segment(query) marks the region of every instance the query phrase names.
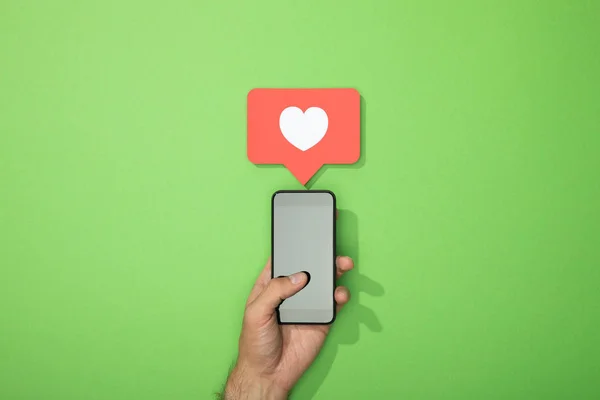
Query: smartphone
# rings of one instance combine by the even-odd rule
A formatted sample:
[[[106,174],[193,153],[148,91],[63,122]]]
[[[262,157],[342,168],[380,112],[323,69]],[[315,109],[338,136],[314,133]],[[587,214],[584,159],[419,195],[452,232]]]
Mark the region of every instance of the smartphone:
[[[274,193],[272,197],[272,277],[288,276],[301,271],[307,272],[309,276],[308,284],[299,292],[282,302],[277,311],[278,323],[283,324],[331,324],[335,319],[335,307],[334,292],[335,288],[336,210],[336,199],[333,192],[320,190],[288,191],[281,190]]]

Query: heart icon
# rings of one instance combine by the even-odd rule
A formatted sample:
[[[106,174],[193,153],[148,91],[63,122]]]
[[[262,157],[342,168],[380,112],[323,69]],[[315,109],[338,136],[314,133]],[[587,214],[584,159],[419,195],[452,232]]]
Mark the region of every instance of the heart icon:
[[[287,107],[280,113],[279,124],[281,132],[288,142],[300,150],[305,151],[311,148],[320,142],[327,132],[328,126],[328,117],[326,112],[322,109],[318,107],[310,107],[304,113],[299,107]]]

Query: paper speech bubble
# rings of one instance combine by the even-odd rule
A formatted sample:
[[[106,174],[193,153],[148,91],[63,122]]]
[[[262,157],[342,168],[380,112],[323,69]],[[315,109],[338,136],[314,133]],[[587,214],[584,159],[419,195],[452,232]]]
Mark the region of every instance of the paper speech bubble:
[[[254,89],[249,92],[247,100],[247,154],[250,161],[255,164],[283,164],[304,186],[324,164],[354,164],[360,157],[360,93],[354,89]]]

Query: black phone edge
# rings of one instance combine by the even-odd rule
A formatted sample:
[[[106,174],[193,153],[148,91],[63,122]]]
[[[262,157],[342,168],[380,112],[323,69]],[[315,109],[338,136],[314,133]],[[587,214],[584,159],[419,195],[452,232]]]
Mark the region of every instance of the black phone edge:
[[[332,295],[333,299],[333,318],[328,322],[282,322],[280,318],[279,307],[276,310],[278,325],[331,325],[335,321],[337,316],[335,299],[336,277],[337,239],[336,229],[337,219],[337,207],[335,194],[329,190],[278,190],[273,193],[271,200],[271,279],[274,279],[274,204],[275,196],[280,193],[327,193],[331,195],[333,200],[333,211],[332,215],[333,219],[333,261],[332,265],[333,281]]]

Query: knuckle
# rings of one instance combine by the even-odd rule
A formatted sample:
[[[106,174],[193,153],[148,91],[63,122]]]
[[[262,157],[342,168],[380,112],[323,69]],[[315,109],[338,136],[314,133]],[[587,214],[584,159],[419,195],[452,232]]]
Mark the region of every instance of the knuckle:
[[[284,278],[274,278],[276,279],[272,279],[267,286],[267,287],[266,291],[270,292],[279,290],[281,288],[282,284],[282,279]]]

